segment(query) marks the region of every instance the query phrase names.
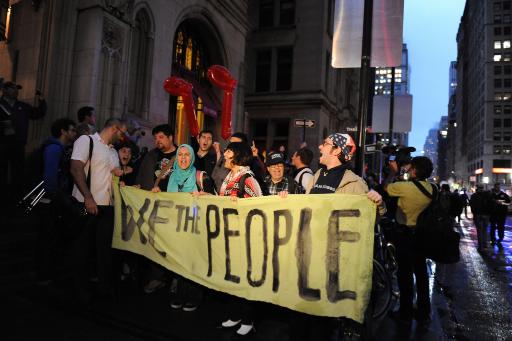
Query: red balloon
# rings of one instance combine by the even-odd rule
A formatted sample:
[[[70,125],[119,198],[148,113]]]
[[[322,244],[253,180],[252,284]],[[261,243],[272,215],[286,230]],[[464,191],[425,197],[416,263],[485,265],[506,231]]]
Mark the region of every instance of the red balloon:
[[[224,91],[222,107],[221,130],[221,135],[224,140],[228,139],[231,135],[231,126],[232,104],[232,98],[233,92],[236,86],[237,82],[231,75],[228,69],[220,65],[212,65],[208,70],[207,75],[211,83]]]
[[[189,126],[190,134],[194,137],[199,134],[199,127],[197,122],[194,103],[192,94],[193,86],[188,82],[180,78],[175,76],[171,76],[165,80],[163,86],[166,92],[173,96],[181,96],[183,100],[186,115]]]

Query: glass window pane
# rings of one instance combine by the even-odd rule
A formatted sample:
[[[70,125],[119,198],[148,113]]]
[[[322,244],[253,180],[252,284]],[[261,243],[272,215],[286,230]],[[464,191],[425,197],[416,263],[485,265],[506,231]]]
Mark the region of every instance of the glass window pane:
[[[272,54],[270,49],[261,50],[257,51],[256,60],[256,79],[255,90],[256,92],[265,91],[270,91],[271,65],[271,60]]]
[[[260,28],[271,27],[274,25],[274,19],[273,21],[274,15],[274,1],[272,0],[262,0],[260,1],[259,12],[259,26]]]
[[[279,24],[282,25],[293,25],[295,22],[295,0],[281,0],[280,3],[280,9]]]
[[[276,90],[280,91],[283,90],[291,90],[292,76],[293,48],[281,48],[277,50],[277,71],[276,86]]]

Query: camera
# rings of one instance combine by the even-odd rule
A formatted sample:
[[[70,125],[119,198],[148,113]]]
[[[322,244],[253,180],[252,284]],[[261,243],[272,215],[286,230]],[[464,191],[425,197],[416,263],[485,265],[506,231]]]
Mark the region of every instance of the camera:
[[[399,167],[401,167],[410,163],[412,159],[411,153],[417,150],[413,147],[403,146],[385,146],[382,148],[382,152],[387,155],[386,162],[387,163],[390,161],[396,161]]]

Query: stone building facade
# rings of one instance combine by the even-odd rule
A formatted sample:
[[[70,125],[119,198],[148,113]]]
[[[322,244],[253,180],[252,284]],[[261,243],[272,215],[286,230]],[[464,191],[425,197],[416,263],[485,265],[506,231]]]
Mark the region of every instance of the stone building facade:
[[[305,0],[259,0],[249,2],[250,24],[252,29],[247,45],[248,79],[245,90],[246,130],[260,149],[272,150],[282,145],[293,151],[302,141],[306,141],[309,147],[316,152],[318,144],[332,131],[345,131],[357,126],[357,97],[359,74],[359,69],[333,69],[331,65],[334,7],[334,0],[311,1]],[[297,127],[294,121],[302,119],[311,120],[316,124],[310,128]]]
[[[200,128],[211,129],[219,138],[222,92],[210,84],[205,74],[210,65],[219,64],[225,66],[238,81],[233,98],[232,131],[245,131],[262,149],[269,150],[281,144],[288,149],[296,149],[304,139],[303,130],[294,126],[294,119],[308,119],[316,121],[313,128],[306,128],[305,139],[315,152],[320,141],[330,132],[348,130],[356,125],[359,69],[333,69],[330,65],[331,54],[334,1],[282,0],[234,1],[212,0],[39,0],[0,0],[0,77],[23,85],[20,100],[33,103],[36,89],[40,89],[48,102],[48,114],[44,119],[31,124],[29,140],[32,148],[48,135],[51,122],[57,118],[66,116],[76,120],[76,111],[83,106],[95,106],[98,127],[110,116],[136,120],[147,132],[141,144],[152,146],[150,130],[154,125],[169,122],[175,129],[177,143],[187,142],[189,138],[181,100],[163,91],[163,81],[171,75],[177,75],[192,83]]]
[[[220,132],[220,91],[212,87],[206,79],[206,69],[213,64],[225,65],[239,82],[233,98],[233,113],[243,112],[244,94],[245,43],[248,31],[247,12],[247,1],[195,0],[186,1],[164,0],[141,1],[129,0],[58,0],[26,1],[1,0],[3,22],[9,21],[8,28],[2,31],[4,38],[0,43],[0,77],[24,85],[19,98],[29,103],[33,101],[35,90],[39,88],[50,104],[47,117],[31,127],[31,140],[35,143],[48,135],[51,122],[56,118],[66,116],[76,119],[77,109],[86,105],[95,107],[99,126],[110,116],[136,119],[147,131],[157,124],[169,122],[174,125],[180,142],[185,142],[187,131],[179,99],[172,98],[162,88],[163,81],[172,74],[177,74],[193,83],[195,100],[201,127]],[[146,144],[151,145],[150,134],[146,134]],[[236,129],[238,116],[234,115],[233,124]]]

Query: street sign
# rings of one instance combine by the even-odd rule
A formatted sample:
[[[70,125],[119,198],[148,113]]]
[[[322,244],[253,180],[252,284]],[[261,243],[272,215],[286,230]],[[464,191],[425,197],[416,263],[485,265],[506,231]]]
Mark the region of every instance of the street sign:
[[[378,151],[377,144],[368,144],[370,145],[365,145],[365,153],[372,153]]]
[[[294,122],[294,126],[297,127],[302,127],[313,128],[315,125],[315,120],[305,119],[295,119]]]

